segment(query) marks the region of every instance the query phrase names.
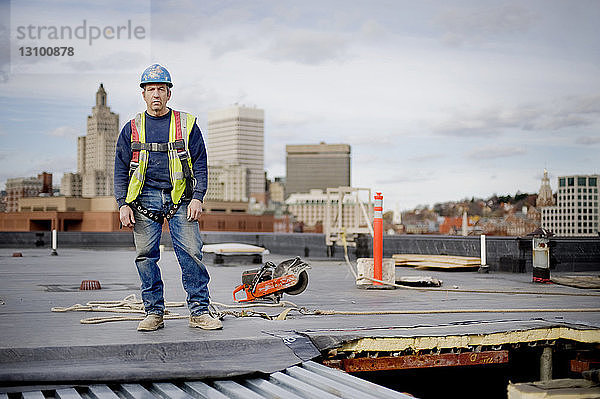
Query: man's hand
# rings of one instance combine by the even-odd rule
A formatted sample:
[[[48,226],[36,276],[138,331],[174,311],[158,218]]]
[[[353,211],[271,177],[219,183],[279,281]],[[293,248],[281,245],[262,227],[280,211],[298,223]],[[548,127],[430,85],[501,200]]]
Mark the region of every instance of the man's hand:
[[[200,200],[196,199],[192,199],[188,205],[187,210],[187,217],[188,221],[194,221],[198,220],[202,212],[202,203]]]
[[[128,227],[132,227],[135,223],[135,221],[133,211],[128,205],[124,205],[119,208],[120,215],[120,221],[123,226]]]

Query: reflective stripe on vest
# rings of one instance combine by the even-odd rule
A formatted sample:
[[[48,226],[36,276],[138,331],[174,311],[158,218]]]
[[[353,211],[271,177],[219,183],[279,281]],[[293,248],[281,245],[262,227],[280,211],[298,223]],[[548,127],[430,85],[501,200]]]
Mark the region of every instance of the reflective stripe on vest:
[[[169,131],[169,143],[173,143],[178,139],[184,141],[185,145],[183,149],[179,149],[174,145],[169,145],[168,153],[170,178],[172,185],[171,197],[174,204],[179,204],[186,187],[186,182],[184,171],[187,168],[188,173],[192,173],[192,164],[189,156],[188,145],[189,136],[194,125],[195,118],[194,116],[183,112],[171,111],[171,119]],[[141,191],[144,183],[149,154],[147,149],[142,149],[138,151],[133,151],[130,167],[130,180],[127,195],[125,202],[130,203],[136,199]],[[138,141],[145,144],[145,112],[137,115],[135,119],[131,120],[131,137],[132,143]],[[187,165],[182,168],[182,161]]]

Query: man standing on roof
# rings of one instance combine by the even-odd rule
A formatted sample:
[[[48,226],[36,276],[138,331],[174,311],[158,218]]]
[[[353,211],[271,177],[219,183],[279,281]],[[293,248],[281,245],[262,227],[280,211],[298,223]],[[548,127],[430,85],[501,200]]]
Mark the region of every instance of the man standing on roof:
[[[175,253],[182,271],[183,286],[187,293],[187,304],[190,311],[189,326],[205,329],[222,329],[222,322],[209,313],[208,271],[202,262],[202,243],[197,221],[202,211],[202,201],[207,189],[207,157],[203,138],[193,115],[173,110],[167,107],[171,94],[172,83],[170,73],[163,67],[155,63],[144,71],[141,78],[142,96],[147,105],[147,109],[125,124],[117,141],[114,174],[114,190],[120,213],[120,220],[123,226],[132,227],[136,249],[136,264],[141,281],[141,290],[146,316],[138,325],[138,331],[153,331],[164,327],[163,317],[165,306],[161,273],[157,263],[160,257],[159,247],[163,221],[167,219]]]

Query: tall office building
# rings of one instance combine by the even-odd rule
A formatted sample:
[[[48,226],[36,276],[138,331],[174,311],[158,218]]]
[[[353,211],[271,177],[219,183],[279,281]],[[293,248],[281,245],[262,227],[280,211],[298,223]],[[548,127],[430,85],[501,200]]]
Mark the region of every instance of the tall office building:
[[[78,154],[77,161],[78,173],[81,177],[81,190],[84,197],[108,196],[113,195],[113,181],[115,148],[119,132],[119,116],[111,111],[107,104],[107,94],[101,82],[96,95],[96,104],[92,109],[92,115],[88,115],[87,126],[87,135],[78,137]],[[66,192],[77,192],[77,187],[64,187]],[[72,183],[77,184],[77,179],[70,179]]]
[[[596,236],[600,233],[598,215],[600,210],[598,198],[599,181],[600,175],[574,175],[570,176],[559,176],[558,181],[557,204],[553,206],[541,207],[541,226],[551,231],[558,236]]]
[[[350,167],[351,163],[350,158],[351,150],[350,145],[344,144],[326,144],[322,141],[320,144],[312,145],[286,145],[286,183],[285,185],[286,197],[293,193],[308,193],[312,189],[320,189],[324,191],[328,188],[339,187],[343,186],[346,187],[351,187],[350,174]]]
[[[209,169],[214,166],[237,165],[247,170],[247,179],[248,183],[246,197],[252,197],[262,200],[265,196],[264,151],[264,110],[237,105],[227,108],[208,112],[208,126],[206,141]],[[231,174],[232,178],[240,174]]]

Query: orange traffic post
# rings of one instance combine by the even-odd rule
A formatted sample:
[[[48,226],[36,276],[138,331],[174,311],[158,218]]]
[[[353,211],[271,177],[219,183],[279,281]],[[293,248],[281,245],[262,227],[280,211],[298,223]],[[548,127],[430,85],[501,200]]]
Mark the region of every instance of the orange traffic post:
[[[383,247],[383,196],[378,191],[374,197],[374,209],[373,232],[374,230],[373,242],[374,280],[378,280],[382,280],[382,269]],[[373,285],[382,285],[382,282],[374,281]]]

